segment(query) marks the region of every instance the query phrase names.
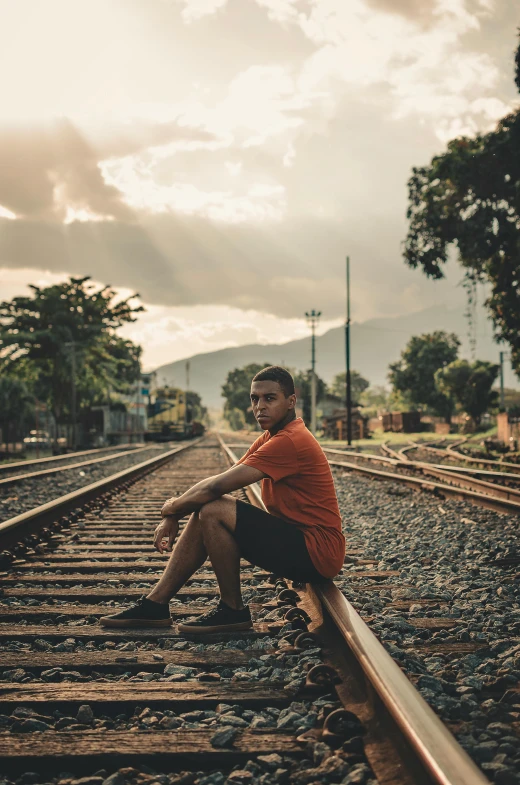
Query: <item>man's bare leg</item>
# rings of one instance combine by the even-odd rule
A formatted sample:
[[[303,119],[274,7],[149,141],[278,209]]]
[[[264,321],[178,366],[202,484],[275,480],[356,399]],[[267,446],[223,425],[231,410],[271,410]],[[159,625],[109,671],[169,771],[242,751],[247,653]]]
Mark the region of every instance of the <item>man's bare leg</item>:
[[[221,598],[225,604],[236,610],[244,609],[241,593],[240,578],[240,552],[236,541],[233,535],[236,527],[236,499],[229,495],[224,495],[219,499],[204,505],[199,512],[199,519],[204,544],[214,570],[219,586]]]
[[[166,605],[192,575],[202,566],[207,557],[207,551],[203,540],[198,511],[190,515],[189,520],[174,547],[167,565],[159,581],[146,597],[152,601]]]

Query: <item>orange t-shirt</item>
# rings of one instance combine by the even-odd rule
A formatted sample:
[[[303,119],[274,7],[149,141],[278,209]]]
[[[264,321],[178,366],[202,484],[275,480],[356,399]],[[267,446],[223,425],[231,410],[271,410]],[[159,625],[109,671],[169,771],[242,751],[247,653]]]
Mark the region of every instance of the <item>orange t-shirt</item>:
[[[238,462],[260,470],[268,476],[262,480],[262,499],[269,513],[297,526],[303,532],[310,557],[318,572],[326,578],[331,578],[339,573],[344,563],[345,539],[342,533],[341,519],[330,467],[322,449],[301,418],[296,418],[273,436],[266,430],[253,444]]]

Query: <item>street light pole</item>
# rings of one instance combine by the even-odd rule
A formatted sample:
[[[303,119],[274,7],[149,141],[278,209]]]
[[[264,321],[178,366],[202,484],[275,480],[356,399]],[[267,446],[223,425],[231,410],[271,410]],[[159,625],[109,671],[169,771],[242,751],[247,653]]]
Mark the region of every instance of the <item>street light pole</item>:
[[[346,416],[347,444],[351,447],[352,439],[352,421],[351,412],[352,408],[351,385],[350,358],[350,323],[351,319],[350,314],[350,259],[348,255],[346,258],[346,284],[347,306],[347,316],[345,326],[346,365]]]
[[[311,431],[315,436],[316,432],[316,381],[315,366],[316,362],[315,355],[315,330],[322,312],[313,310],[305,313],[307,322],[311,328]]]

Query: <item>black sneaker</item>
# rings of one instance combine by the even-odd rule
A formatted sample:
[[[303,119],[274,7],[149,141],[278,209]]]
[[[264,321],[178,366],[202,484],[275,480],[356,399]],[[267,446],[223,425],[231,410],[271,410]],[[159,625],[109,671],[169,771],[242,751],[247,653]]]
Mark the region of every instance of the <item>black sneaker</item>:
[[[251,629],[253,625],[248,605],[240,610],[233,609],[220,600],[217,606],[192,621],[178,624],[178,631],[185,633],[207,633],[230,632]]]
[[[160,604],[148,599],[143,595],[136,603],[129,608],[110,616],[100,617],[99,622],[102,626],[123,628],[127,627],[164,627],[172,625],[172,620],[169,609],[169,604]]]

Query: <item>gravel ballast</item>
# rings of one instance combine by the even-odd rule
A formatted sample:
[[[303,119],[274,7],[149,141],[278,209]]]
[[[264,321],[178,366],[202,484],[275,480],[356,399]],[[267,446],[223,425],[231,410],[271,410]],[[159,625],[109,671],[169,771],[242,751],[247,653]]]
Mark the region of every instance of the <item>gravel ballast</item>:
[[[156,445],[157,447],[148,451],[133,452],[116,459],[76,469],[70,469],[60,474],[54,474],[37,478],[22,480],[13,485],[0,488],[0,523],[22,513],[105,478],[111,475],[150,459],[170,450],[171,446]]]
[[[361,615],[368,617],[369,626],[439,716],[454,732],[459,741],[491,781],[504,784],[520,782],[520,740],[518,733],[520,714],[520,603],[519,566],[499,567],[493,561],[518,553],[518,517],[496,513],[461,501],[445,500],[425,492],[414,491],[396,483],[375,481],[334,469],[337,494],[349,548],[360,548],[364,558],[374,558],[378,570],[399,570],[399,575],[387,580],[396,588],[357,593],[355,586],[371,582],[352,578],[359,569],[355,564],[347,564],[336,582]],[[451,629],[432,630],[413,627],[413,619],[418,618],[455,618],[459,623]],[[436,644],[474,643],[480,646],[474,651],[459,654],[435,651]],[[409,610],[389,607],[390,602],[410,600]],[[426,605],[412,600],[432,602]]]

